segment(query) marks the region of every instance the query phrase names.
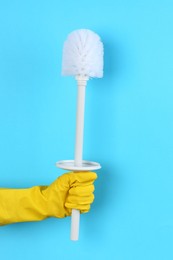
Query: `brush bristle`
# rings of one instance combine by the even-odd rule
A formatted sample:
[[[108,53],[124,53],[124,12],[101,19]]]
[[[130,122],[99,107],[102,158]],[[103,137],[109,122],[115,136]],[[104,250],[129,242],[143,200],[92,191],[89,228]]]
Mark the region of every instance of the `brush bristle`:
[[[62,75],[67,76],[83,76],[91,78],[95,77],[99,78],[103,77],[103,45],[98,35],[92,31],[87,29],[81,29],[79,30],[73,31],[68,37],[64,44],[63,53],[62,71]]]

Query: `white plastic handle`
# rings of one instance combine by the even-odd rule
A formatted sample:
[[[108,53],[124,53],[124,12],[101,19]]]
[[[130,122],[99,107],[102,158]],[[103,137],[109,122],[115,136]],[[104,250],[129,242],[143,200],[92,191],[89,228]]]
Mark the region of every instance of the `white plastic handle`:
[[[72,209],[71,222],[71,240],[76,241],[78,240],[79,236],[79,232],[80,216],[80,211],[75,209]]]
[[[81,167],[80,166],[82,165],[83,145],[83,141],[84,123],[84,119],[85,99],[85,90],[88,78],[80,77],[76,77],[76,79],[78,83],[78,91],[77,106],[77,110],[76,129],[76,135],[75,154],[75,166]],[[80,214],[79,210],[73,209],[72,208],[71,227],[71,240],[76,241],[78,240],[79,234]]]

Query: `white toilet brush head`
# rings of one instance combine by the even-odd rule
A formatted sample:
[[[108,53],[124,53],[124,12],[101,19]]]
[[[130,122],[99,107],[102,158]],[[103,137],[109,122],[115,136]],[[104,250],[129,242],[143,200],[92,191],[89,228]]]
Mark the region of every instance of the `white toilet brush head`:
[[[97,34],[90,30],[86,29],[79,29],[81,30],[76,30],[69,34],[69,35],[67,39],[64,44],[63,52],[62,71],[62,75],[67,76],[78,76],[92,78],[102,78],[103,76],[103,43],[102,43],[100,38]]]

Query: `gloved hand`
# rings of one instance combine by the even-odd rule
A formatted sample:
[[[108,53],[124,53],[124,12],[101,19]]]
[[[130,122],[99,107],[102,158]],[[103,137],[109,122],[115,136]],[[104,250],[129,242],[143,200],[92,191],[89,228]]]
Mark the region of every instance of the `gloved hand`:
[[[94,191],[94,187],[93,183],[97,176],[94,172],[82,172],[74,173],[72,172],[64,174],[57,179],[49,186],[36,186],[31,188],[25,189],[8,189],[4,188],[0,189],[0,225],[3,225],[17,222],[36,221],[42,220],[48,217],[53,217],[62,218],[71,215],[72,208],[78,209],[82,213],[88,212],[90,208],[90,204],[93,202],[94,198],[93,191]]]

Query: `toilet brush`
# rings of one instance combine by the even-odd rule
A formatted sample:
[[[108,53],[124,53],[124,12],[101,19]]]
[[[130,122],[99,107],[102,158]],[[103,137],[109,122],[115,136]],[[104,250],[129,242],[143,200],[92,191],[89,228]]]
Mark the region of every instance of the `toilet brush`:
[[[84,120],[85,96],[85,92],[87,81],[91,78],[99,78],[103,77],[103,45],[98,35],[92,31],[87,29],[80,29],[72,32],[68,37],[64,44],[63,52],[62,71],[62,75],[67,76],[74,76],[77,82],[78,88],[77,106],[76,127],[75,160],[70,160],[60,161],[56,163],[57,167],[68,170],[76,171],[85,171],[85,172],[95,170],[102,168],[99,163],[87,161],[82,160],[83,148],[83,142]],[[79,210],[72,209],[71,230],[71,240],[78,241],[79,232],[79,228],[80,214]]]

